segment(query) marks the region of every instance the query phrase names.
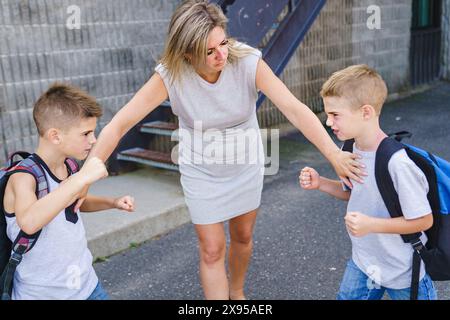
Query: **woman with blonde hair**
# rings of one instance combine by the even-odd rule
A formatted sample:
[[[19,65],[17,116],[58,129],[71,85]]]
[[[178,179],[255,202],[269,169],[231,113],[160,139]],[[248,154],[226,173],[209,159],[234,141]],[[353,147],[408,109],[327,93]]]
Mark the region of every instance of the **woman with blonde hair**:
[[[262,91],[301,132],[316,146],[333,165],[339,176],[352,178],[358,180],[362,173],[355,155],[343,152],[335,145],[314,113],[305,105],[298,101],[261,58],[261,52],[227,37],[226,30],[227,19],[219,7],[204,0],[187,0],[178,6],[171,19],[164,53],[160,62],[151,78],[102,130],[95,146],[90,155],[106,161],[126,132],[169,97],[174,115],[178,115],[180,128],[179,161],[181,181],[188,209],[199,240],[200,276],[204,294],[207,299],[245,299],[244,288],[245,277],[252,251],[252,235],[263,186],[264,158],[262,143],[256,113],[258,90]],[[225,267],[226,245],[225,221],[229,221],[230,245],[228,259],[229,281]],[[226,152],[235,147],[235,140],[245,141],[247,136],[252,141],[248,147],[245,143],[237,143],[237,152]]]

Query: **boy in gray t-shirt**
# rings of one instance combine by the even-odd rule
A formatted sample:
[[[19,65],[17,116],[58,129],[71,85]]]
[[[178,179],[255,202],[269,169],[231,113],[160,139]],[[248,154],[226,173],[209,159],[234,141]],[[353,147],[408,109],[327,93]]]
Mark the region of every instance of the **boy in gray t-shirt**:
[[[378,189],[375,178],[375,154],[379,145],[387,136],[379,127],[379,117],[383,104],[387,96],[387,88],[381,76],[374,70],[365,65],[356,65],[334,73],[324,84],[321,91],[327,116],[327,124],[340,141],[355,139],[354,153],[358,155],[367,175],[362,185],[343,179],[351,188],[343,187],[341,182],[321,177],[314,169],[307,167],[303,168],[299,177],[301,187],[307,190],[317,189],[339,199],[348,201],[347,213],[345,217],[345,223],[352,242],[352,256],[347,265],[337,298],[343,300],[370,299],[381,299],[386,291],[392,299],[409,299],[411,279],[413,249],[409,243],[404,243],[400,235],[414,233],[429,229],[433,223],[432,211],[427,199],[428,185],[425,175],[408,157],[404,150],[397,152],[390,160],[388,168],[398,195],[404,216],[397,218],[391,218]],[[422,263],[420,277],[418,299],[431,300],[437,298],[433,284]],[[426,244],[427,238],[423,233],[422,242]]]

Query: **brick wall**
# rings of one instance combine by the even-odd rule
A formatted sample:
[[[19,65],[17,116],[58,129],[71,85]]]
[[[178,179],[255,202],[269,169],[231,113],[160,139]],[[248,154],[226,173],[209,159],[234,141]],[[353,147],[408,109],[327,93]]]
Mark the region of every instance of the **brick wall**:
[[[389,1],[375,0],[334,0],[327,2],[310,30],[280,77],[297,98],[306,104],[316,112],[320,112],[323,108],[319,93],[321,86],[331,73],[350,65],[360,63],[365,63],[376,68],[387,82],[390,93],[397,93],[408,89],[409,83],[409,50],[412,0]],[[271,102],[266,100],[261,107],[258,114],[259,120],[262,126],[276,126],[281,122],[287,121]],[[381,29],[370,30],[367,26],[367,20],[371,14],[367,13],[368,5],[378,5],[381,10]]]
[[[316,20],[296,51],[280,77],[281,79],[298,99],[307,105],[316,112],[322,111],[322,102],[319,95],[320,88],[330,73],[352,63],[352,13],[353,1],[343,0],[333,0],[326,3]],[[284,117],[272,103],[266,99],[261,106],[258,113],[258,117],[262,127],[276,126],[281,122],[287,121]]]
[[[387,1],[355,0],[353,8],[353,29],[352,33],[353,53],[353,59],[354,63],[365,63],[376,69],[382,76],[386,82],[390,93],[396,93],[409,89],[409,55],[410,33],[412,14],[412,0]],[[366,13],[369,5],[378,5],[381,10],[381,29],[370,30],[367,26],[367,19],[370,14]]]
[[[29,0],[25,1],[1,0],[0,5],[0,149],[0,161],[3,162],[7,153],[19,149],[32,150],[38,141],[31,114],[34,101],[54,80],[67,81],[82,88],[97,98],[105,111],[101,121],[101,125],[109,121],[116,111],[125,104],[149,77],[162,49],[169,20],[178,0]],[[66,11],[71,4],[80,7],[81,29],[67,29],[66,22],[74,13]]]
[[[23,1],[0,0],[0,162],[4,160],[7,153],[19,149],[32,150],[37,142],[36,131],[32,122],[31,113],[33,103],[51,82],[58,80],[68,81],[79,86],[97,98],[104,108],[106,114],[101,118],[100,129],[127,102],[149,77],[163,47],[168,23],[172,13],[179,0],[32,0]],[[319,96],[320,86],[332,72],[356,63],[366,63],[378,69],[385,79],[391,93],[407,90],[409,85],[409,70],[408,59],[411,17],[411,0],[390,1],[380,0],[334,0],[327,3],[284,71],[281,78],[295,95],[316,112],[322,111],[322,102]],[[287,120],[267,99],[257,114],[262,127],[277,126]],[[381,30],[368,30],[366,23],[369,15],[366,11],[369,5],[378,5],[381,9]],[[81,30],[69,30],[65,24],[70,15],[66,9],[71,5],[78,5],[81,10]],[[449,75],[448,53],[443,62]],[[448,18],[449,0],[445,0]]]
[[[442,70],[443,78],[450,81],[450,0],[443,0],[443,5],[442,28],[442,41],[443,45],[442,58]]]

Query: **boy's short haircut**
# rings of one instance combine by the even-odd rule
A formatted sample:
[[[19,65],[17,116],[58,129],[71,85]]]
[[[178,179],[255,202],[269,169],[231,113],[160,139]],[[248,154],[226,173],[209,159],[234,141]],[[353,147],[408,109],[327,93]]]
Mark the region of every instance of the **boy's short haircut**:
[[[50,86],[48,90],[41,95],[35,104],[33,110],[33,118],[40,136],[44,136],[45,132],[51,128],[56,128],[66,130],[75,125],[80,120],[86,118],[94,117],[98,118],[102,116],[102,109],[95,99],[82,90],[67,84],[61,83],[55,83]]]
[[[333,73],[332,75],[323,85],[320,93],[322,98],[329,97],[342,97],[346,99],[350,102],[352,108],[357,109],[364,105],[371,105],[379,115],[388,93],[387,87],[381,76],[373,69],[366,65],[362,64],[360,65],[354,65]]]

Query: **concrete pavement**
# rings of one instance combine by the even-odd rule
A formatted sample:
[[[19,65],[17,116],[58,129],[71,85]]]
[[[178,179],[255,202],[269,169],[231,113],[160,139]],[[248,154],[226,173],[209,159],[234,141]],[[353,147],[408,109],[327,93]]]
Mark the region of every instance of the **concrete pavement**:
[[[106,178],[91,187],[90,193],[98,195],[117,196],[128,194],[132,195],[136,202],[136,211],[132,213],[127,213],[114,210],[98,213],[83,213],[82,217],[86,228],[88,243],[95,259],[109,256],[134,246],[145,241],[164,234],[190,221],[179,180],[179,173],[144,167],[137,171],[118,176]],[[450,98],[450,83],[441,83],[430,90],[387,104],[382,116],[382,122],[387,131],[410,130],[415,134],[410,142],[423,147],[428,147],[430,151],[439,153],[443,146],[435,144],[448,134],[448,126],[436,125],[440,121],[450,121],[450,115],[447,108]],[[301,139],[304,144],[296,144],[290,151],[288,142],[281,144],[281,152],[285,158],[294,161],[307,161],[309,153],[302,150],[310,148],[302,135],[298,134],[295,139]],[[265,185],[280,177],[276,176],[270,176],[265,178]],[[315,154],[313,158],[320,158]]]
[[[297,132],[280,139],[280,170],[277,175],[265,177],[262,201],[255,227],[254,238],[254,249],[246,283],[246,291],[249,299],[299,300],[304,299],[312,300],[335,299],[346,263],[351,253],[351,245],[343,220],[347,204],[318,192],[302,190],[298,184],[298,171],[306,165],[315,167],[322,175],[332,178],[335,174],[330,166],[317,150]],[[152,299],[156,300],[173,299],[203,299],[198,272],[198,246],[193,224],[187,223],[158,238],[112,256],[103,262],[93,265],[105,288],[113,299]],[[446,159],[450,159],[450,101],[450,83],[443,83],[426,92],[387,104],[383,112],[381,122],[386,132],[409,130],[414,135],[408,142],[427,149]],[[450,287],[448,282],[435,282],[440,300],[450,299]]]
[[[249,299],[334,299],[347,261],[351,253],[351,245],[343,221],[347,204],[317,192],[302,190],[298,184],[298,171],[305,166],[313,166],[323,175],[331,178],[335,176],[331,167],[318,151],[300,134],[296,133],[287,136],[280,140],[280,170],[277,175],[265,177],[262,201],[254,231],[254,250],[246,283],[246,291]],[[193,224],[187,223],[171,231],[161,230],[165,234],[157,239],[152,240],[110,257],[103,262],[93,265],[105,288],[113,299],[204,299],[199,280],[197,241]],[[413,136],[408,142],[427,149],[446,159],[450,159],[450,83],[441,83],[430,90],[404,99],[388,103],[382,113],[381,123],[386,132],[405,130],[411,131]],[[144,180],[139,184],[132,183],[111,189],[121,188],[131,192],[138,188],[137,202],[145,201],[150,195],[142,190],[151,186],[155,172],[146,168],[141,172],[123,176],[125,180]],[[448,282],[436,282],[439,299],[450,299],[450,287]],[[170,174],[164,181],[172,179],[172,190],[180,190],[176,176]],[[138,211],[147,206],[151,210],[151,201],[146,205],[138,205]],[[149,170],[148,177],[142,176]],[[125,214],[122,219],[129,219]],[[156,191],[160,188],[150,188]]]
[[[95,213],[82,213],[82,217],[86,230],[89,247],[95,259],[109,256],[165,233],[185,223],[190,221],[179,180],[179,174],[175,172],[149,168],[144,168],[133,172],[118,176],[108,177],[100,181],[91,187],[89,191],[91,194],[116,197],[129,194],[134,197],[136,206],[135,212],[131,213],[117,210],[111,210]]]

